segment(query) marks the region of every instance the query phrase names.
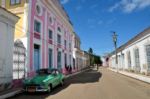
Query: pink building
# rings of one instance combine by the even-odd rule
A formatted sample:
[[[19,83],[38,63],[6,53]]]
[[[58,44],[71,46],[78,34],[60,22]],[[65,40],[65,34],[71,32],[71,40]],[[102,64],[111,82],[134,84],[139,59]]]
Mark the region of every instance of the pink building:
[[[70,66],[73,67],[73,60],[72,56],[73,46],[72,47],[73,39],[73,34],[74,36],[72,24],[70,22],[69,18],[63,9],[58,0],[30,0],[29,3],[29,8],[31,9],[29,12],[29,34],[27,35],[28,53],[27,51],[28,57],[27,63],[28,69],[28,73],[29,75],[33,75],[35,72],[37,70],[41,68],[57,68],[61,70],[62,70],[63,73],[67,73],[66,68],[66,67]]]
[[[25,35],[18,38],[22,41],[26,48],[27,49],[26,54],[26,71],[28,76],[32,76],[35,74],[36,70],[43,68],[57,68],[66,74],[68,73],[67,69],[68,67],[72,67],[72,69],[76,69],[77,68],[73,68],[73,40],[74,32],[72,25],[68,16],[61,5],[59,1],[60,0],[26,0],[24,3],[23,7],[15,7],[12,9],[17,9],[18,12],[15,13],[23,13],[23,19],[22,17],[23,23],[22,21],[23,25],[22,33],[25,33]]]

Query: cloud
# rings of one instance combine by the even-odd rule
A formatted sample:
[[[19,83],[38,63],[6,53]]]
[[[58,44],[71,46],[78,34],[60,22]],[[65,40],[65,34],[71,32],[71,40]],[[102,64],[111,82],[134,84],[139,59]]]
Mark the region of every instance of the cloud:
[[[122,11],[126,13],[130,13],[136,10],[140,10],[145,8],[149,6],[150,6],[150,0],[121,0],[121,1],[117,3],[111,7],[109,9],[110,12],[112,12],[117,9],[121,9]]]
[[[62,5],[63,4],[67,4],[70,0],[61,0]]]

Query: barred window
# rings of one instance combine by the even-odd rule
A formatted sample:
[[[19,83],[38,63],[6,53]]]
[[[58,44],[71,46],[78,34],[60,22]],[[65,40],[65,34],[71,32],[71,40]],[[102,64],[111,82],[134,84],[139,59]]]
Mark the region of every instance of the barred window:
[[[14,5],[22,3],[21,2],[21,0],[10,0],[10,5]]]

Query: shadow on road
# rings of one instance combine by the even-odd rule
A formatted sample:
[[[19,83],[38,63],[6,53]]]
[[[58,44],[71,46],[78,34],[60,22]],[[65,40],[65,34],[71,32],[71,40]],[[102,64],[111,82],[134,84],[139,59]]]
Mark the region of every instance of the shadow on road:
[[[81,84],[90,83],[94,83],[98,82],[101,77],[102,77],[102,73],[97,71],[98,70],[94,70],[93,69],[89,70],[85,72],[71,77],[66,79],[65,81],[65,85],[63,87],[59,86],[54,89],[53,90],[50,94],[42,93],[27,94],[23,93],[18,96],[16,96],[12,99],[26,99],[30,97],[30,98],[33,97],[33,99],[44,99],[49,96],[52,95],[58,94],[60,92],[68,87],[73,84]]]

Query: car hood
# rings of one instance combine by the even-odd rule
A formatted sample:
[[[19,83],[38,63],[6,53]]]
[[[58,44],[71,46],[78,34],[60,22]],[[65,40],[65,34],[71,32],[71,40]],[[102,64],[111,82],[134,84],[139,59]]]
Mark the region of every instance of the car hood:
[[[54,78],[54,77],[50,75],[46,76],[48,75],[38,75],[32,78],[32,79],[27,81],[26,84],[42,84],[48,80],[50,80]]]

